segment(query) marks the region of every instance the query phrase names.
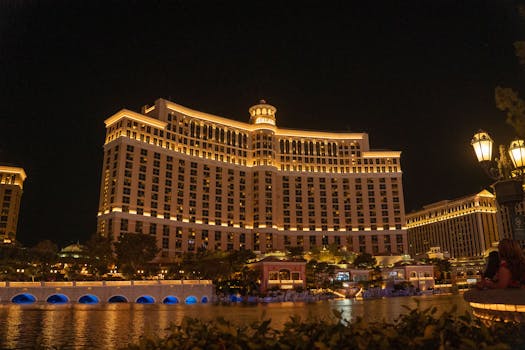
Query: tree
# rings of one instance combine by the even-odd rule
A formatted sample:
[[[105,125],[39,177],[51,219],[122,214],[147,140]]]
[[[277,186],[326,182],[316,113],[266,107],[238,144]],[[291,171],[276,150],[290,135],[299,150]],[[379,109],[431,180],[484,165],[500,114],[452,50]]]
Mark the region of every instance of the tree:
[[[91,274],[97,277],[99,277],[107,273],[109,269],[109,266],[113,263],[115,259],[110,239],[101,235],[98,233],[94,233],[85,244],[87,248],[89,256],[88,257],[88,268]]]
[[[29,256],[26,248],[22,247],[16,240],[14,243],[8,244],[0,244],[0,280],[17,280],[24,279],[30,272]],[[25,271],[23,273],[19,271]]]
[[[506,112],[506,122],[514,128],[517,135],[521,138],[525,138],[525,101],[519,97],[517,92],[510,88],[505,88],[498,85],[495,89],[495,97],[496,107],[502,111]],[[525,66],[525,41],[516,41],[514,44],[515,53],[519,60],[520,64]],[[525,6],[521,4],[518,8],[519,15],[525,18]]]
[[[321,288],[330,287],[335,273],[335,265],[331,264],[327,262],[320,262],[314,259],[312,259],[307,262],[306,267],[307,286],[311,288]]]
[[[160,250],[157,246],[156,239],[154,236],[137,233],[125,233],[120,239],[120,240],[114,243],[115,251],[117,258],[117,262],[125,275],[132,277],[137,273],[138,268],[144,268],[146,263],[150,262],[158,253]]]
[[[361,268],[373,268],[377,263],[376,258],[371,255],[372,254],[366,253],[361,253],[355,258],[353,262],[354,266]]]
[[[36,262],[40,262],[51,263],[55,262],[57,258],[58,248],[56,244],[49,240],[45,240],[39,242],[29,250],[32,255],[32,257]]]
[[[45,280],[49,279],[51,272],[50,272],[52,265],[56,264],[57,258],[58,248],[56,244],[49,240],[45,240],[39,242],[34,246],[30,248],[29,252],[31,261],[36,267],[35,271],[36,277]]]
[[[436,259],[429,259],[429,263],[433,264],[434,266],[434,277],[437,282],[443,282],[447,279],[447,275],[450,275],[451,268],[451,264],[448,260],[444,259],[438,259],[434,258]]]
[[[495,90],[495,95],[496,107],[501,110],[505,112],[507,117],[506,122],[514,128],[516,132],[519,137],[525,137],[525,101],[518,97],[518,93],[510,88],[505,88],[497,86]]]
[[[287,257],[288,256],[291,258],[296,258],[294,259],[300,258],[304,258],[304,251],[303,247],[299,246],[290,246],[286,248]]]

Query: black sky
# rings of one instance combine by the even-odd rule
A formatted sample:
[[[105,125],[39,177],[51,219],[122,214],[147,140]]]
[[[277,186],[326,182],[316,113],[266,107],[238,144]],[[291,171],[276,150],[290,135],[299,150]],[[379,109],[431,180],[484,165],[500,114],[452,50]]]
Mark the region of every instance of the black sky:
[[[524,23],[518,18],[515,1],[500,0],[430,1],[421,0],[387,1],[244,1],[46,1],[2,0],[0,10],[0,162],[23,166],[27,173],[17,239],[29,246],[43,239],[51,239],[61,246],[86,239],[96,228],[105,119],[123,107],[138,111],[140,107],[162,97],[194,109],[243,121],[248,121],[248,107],[263,98],[278,108],[277,121],[280,127],[338,131],[368,132],[372,149],[402,150],[404,193],[407,212],[436,201],[455,198],[481,190],[490,183],[477,165],[469,144],[472,134],[480,128],[489,130],[498,143],[508,143],[513,135],[511,127],[505,124],[505,115],[494,107],[494,87],[501,85],[525,91],[523,69],[514,55],[512,42],[525,38]]]

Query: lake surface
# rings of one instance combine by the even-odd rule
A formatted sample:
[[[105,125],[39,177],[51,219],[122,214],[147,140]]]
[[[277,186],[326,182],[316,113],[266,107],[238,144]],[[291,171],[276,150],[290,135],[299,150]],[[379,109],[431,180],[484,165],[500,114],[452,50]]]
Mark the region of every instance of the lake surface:
[[[196,304],[192,305],[137,304],[133,303],[121,304],[103,304],[95,305],[73,304],[58,305],[40,304],[26,305],[0,304],[0,349],[34,349],[37,345],[44,348],[75,349],[117,349],[131,342],[136,342],[144,332],[153,332],[162,335],[171,323],[179,323],[186,316],[208,320],[220,317],[243,324],[264,319],[272,319],[271,325],[275,328],[281,328],[293,314],[304,319],[334,319],[332,310],[342,311],[344,319],[355,320],[358,316],[371,322],[384,320],[392,323],[402,314],[408,311],[405,307],[415,308],[418,300],[420,308],[436,307],[439,312],[450,311],[453,305],[457,305],[457,314],[463,314],[469,311],[469,307],[461,295],[438,295],[360,300],[347,299],[323,301],[313,303],[289,302],[252,305],[237,304],[229,305]]]

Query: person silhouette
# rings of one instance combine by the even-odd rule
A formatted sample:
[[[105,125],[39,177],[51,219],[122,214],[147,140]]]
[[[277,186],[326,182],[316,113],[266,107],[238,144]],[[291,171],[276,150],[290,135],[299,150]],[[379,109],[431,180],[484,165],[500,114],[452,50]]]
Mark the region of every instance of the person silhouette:
[[[495,250],[490,252],[487,258],[487,263],[482,277],[487,279],[494,280],[494,278],[498,270],[500,262],[499,256],[499,252]]]
[[[519,288],[524,283],[525,265],[525,256],[521,247],[518,241],[506,238],[500,241],[498,245],[498,250],[500,262],[497,272],[493,280],[489,279],[484,279],[477,284],[478,288],[500,289],[505,288]]]

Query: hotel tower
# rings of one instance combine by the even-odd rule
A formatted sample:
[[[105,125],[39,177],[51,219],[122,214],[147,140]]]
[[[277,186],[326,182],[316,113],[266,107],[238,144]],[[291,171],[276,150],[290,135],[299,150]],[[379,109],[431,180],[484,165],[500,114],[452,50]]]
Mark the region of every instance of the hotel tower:
[[[0,165],[0,206],[1,210],[0,217],[0,243],[13,243],[16,238],[17,227],[22,194],[23,192],[23,184],[26,178],[26,175],[24,169],[16,167]]]
[[[276,108],[263,100],[249,108],[249,123],[241,122],[194,110],[163,99],[158,99],[153,106],[144,106],[141,114],[124,109],[105,120],[106,130],[98,220],[98,232],[115,240],[128,231],[156,236],[162,257],[169,258],[181,252],[191,252],[201,248],[212,250],[233,250],[246,249],[263,252],[282,250],[289,246],[301,246],[306,251],[315,246],[319,247],[334,244],[355,252],[407,254],[407,245],[400,159],[400,151],[370,150],[368,134],[310,131],[277,128]]]

